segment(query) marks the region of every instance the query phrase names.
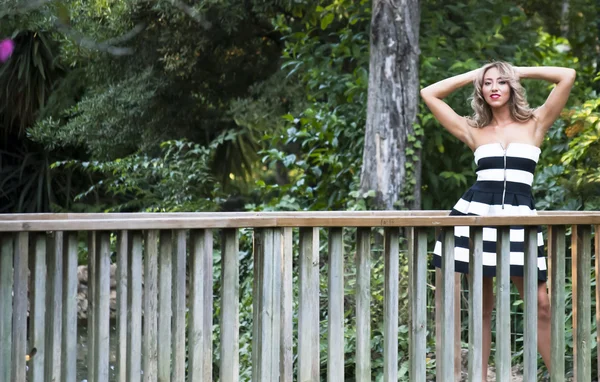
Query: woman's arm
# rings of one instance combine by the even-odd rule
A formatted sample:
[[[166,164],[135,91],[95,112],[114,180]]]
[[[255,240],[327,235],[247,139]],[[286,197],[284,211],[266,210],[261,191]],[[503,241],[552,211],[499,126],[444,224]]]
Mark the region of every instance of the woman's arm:
[[[544,104],[535,111],[535,115],[537,119],[537,126],[544,135],[554,122],[559,116],[567,101],[576,76],[576,71],[570,68],[556,67],[514,67],[521,78],[542,79],[556,84]]]
[[[478,74],[481,69],[478,69],[448,78],[423,88],[420,93],[422,98],[437,120],[453,135],[473,149],[473,144],[469,126],[465,117],[459,115],[448,105],[442,100],[454,91],[466,85],[471,84]]]

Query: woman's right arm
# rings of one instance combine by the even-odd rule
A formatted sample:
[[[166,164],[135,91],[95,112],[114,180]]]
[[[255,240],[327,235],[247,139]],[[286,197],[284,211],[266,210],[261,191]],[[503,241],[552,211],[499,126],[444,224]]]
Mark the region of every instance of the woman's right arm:
[[[421,96],[428,107],[437,120],[453,135],[473,149],[474,146],[470,132],[470,127],[465,117],[459,115],[447,104],[442,100],[454,91],[473,82],[473,81],[479,73],[480,69],[476,69],[459,75],[448,78],[423,88],[420,92]]]

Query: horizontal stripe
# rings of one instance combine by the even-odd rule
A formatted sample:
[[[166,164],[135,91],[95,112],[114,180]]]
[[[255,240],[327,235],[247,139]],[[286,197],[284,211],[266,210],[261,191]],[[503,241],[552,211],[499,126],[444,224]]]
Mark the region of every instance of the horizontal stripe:
[[[489,205],[484,203],[474,202],[469,202],[461,198],[452,209],[463,214],[472,214],[480,216],[504,216],[508,215],[515,216],[531,216],[536,214],[535,210],[523,205],[519,206],[514,206],[509,204],[501,205]]]
[[[514,228],[511,225],[510,234],[510,242],[524,242],[524,231],[523,227],[518,228]],[[485,227],[483,229],[483,241],[494,242],[497,240],[497,228]],[[469,238],[470,234],[470,230],[468,226],[456,226],[454,229],[454,233],[456,237],[464,237]],[[539,226],[538,231],[537,239],[538,245],[543,245],[543,235]]]
[[[503,181],[478,181],[468,190],[476,191],[492,193],[496,193],[501,196],[505,186],[507,194],[513,193],[516,194],[521,194],[531,199],[531,185],[522,183],[507,181],[505,185]]]
[[[454,253],[454,257],[455,261],[460,262],[467,263],[468,265],[469,259],[469,250],[465,248],[455,248]],[[497,257],[495,253],[483,252],[482,255],[482,264],[485,266],[491,266],[495,267],[497,264]],[[511,265],[524,266],[524,252],[512,252],[511,250],[509,263]],[[537,268],[541,270],[547,270],[546,258],[538,255],[537,260]],[[438,253],[434,255],[440,257],[444,255]]]
[[[469,264],[464,262],[459,261],[455,261],[455,271],[460,273],[469,274]],[[524,266],[512,265],[510,267],[510,275],[517,277],[524,277]],[[485,266],[485,264],[482,268],[484,277],[496,277],[496,266]],[[547,269],[543,269],[538,268],[538,281],[543,282],[547,280]],[[432,260],[433,266],[437,267],[441,267],[441,256],[434,256]]]
[[[523,183],[524,184],[531,185],[533,181],[533,174],[529,172],[520,170],[512,169],[488,169],[484,170],[477,171],[477,181],[491,181],[504,182],[505,178],[507,182]],[[500,187],[500,191],[503,190],[504,185],[502,184]]]
[[[534,174],[537,165],[536,161],[527,158],[517,157],[506,157],[506,167],[503,156],[497,157],[493,157],[482,157],[477,163],[477,172],[482,170],[493,169],[505,169],[503,168],[520,170],[529,172]]]
[[[529,144],[511,143],[507,146],[506,153],[507,156],[526,158],[537,162],[541,151],[538,147]],[[475,164],[483,157],[504,157],[505,151],[501,144],[497,143],[491,143],[489,144],[481,145],[475,150],[474,154]]]

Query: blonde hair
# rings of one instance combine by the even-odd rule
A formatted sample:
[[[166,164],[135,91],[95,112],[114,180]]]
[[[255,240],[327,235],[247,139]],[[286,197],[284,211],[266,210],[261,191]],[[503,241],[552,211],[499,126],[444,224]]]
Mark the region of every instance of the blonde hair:
[[[508,104],[511,116],[515,121],[524,122],[534,118],[533,109],[529,107],[528,103],[525,96],[525,90],[519,82],[519,78],[511,64],[501,61],[496,61],[483,66],[479,76],[473,80],[474,90],[472,96],[470,97],[471,103],[474,113],[472,117],[468,119],[470,125],[478,128],[482,128],[490,124],[493,116],[491,108],[484,98],[482,91],[485,73],[491,68],[495,68],[499,71],[500,77],[508,82],[511,92]]]

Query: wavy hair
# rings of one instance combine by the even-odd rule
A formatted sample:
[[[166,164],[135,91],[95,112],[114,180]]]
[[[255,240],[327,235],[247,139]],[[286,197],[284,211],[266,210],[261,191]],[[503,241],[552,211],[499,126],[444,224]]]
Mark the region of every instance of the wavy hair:
[[[501,61],[497,61],[485,65],[480,72],[481,74],[474,79],[474,91],[470,98],[471,102],[471,106],[474,112],[473,116],[468,119],[471,126],[479,128],[485,127],[491,123],[493,117],[491,108],[484,98],[482,90],[485,74],[490,68],[495,68],[499,71],[500,77],[507,81],[511,90],[508,104],[511,116],[515,121],[524,122],[534,118],[533,109],[529,107],[525,94],[525,90],[519,82],[519,78],[512,65],[506,62]]]

